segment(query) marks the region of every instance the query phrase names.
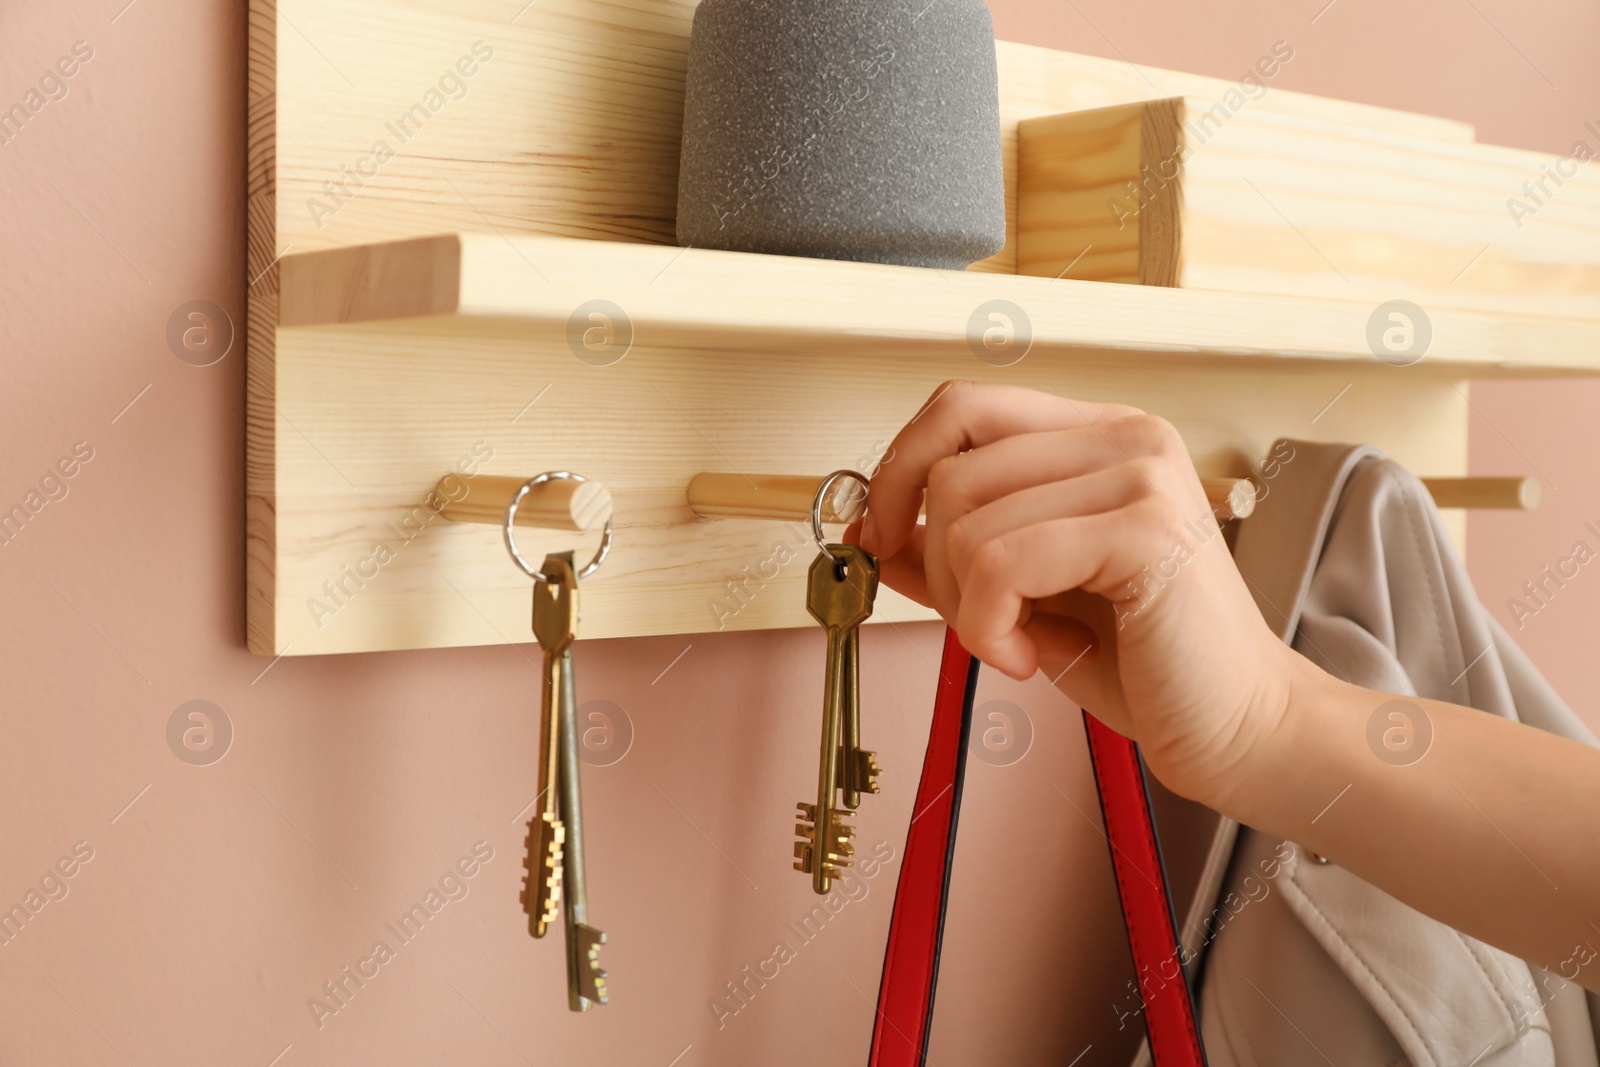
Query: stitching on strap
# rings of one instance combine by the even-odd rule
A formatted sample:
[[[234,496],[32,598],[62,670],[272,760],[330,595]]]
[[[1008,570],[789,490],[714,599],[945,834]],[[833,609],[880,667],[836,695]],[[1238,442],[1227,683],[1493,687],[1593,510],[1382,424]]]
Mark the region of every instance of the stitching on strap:
[[[1144,849],[1143,858],[1151,871],[1155,872],[1160,890],[1157,902],[1162,921],[1168,931],[1174,926],[1166,892],[1166,880],[1154,834],[1153,821],[1141,795],[1137,800],[1138,810],[1132,814],[1139,830],[1139,843]],[[1130,911],[1125,907],[1128,897],[1119,859],[1119,849],[1113,819],[1105,818],[1107,840],[1112,846],[1112,866],[1124,912],[1124,918],[1136,968],[1136,986],[1140,989],[1141,1001],[1149,1011],[1139,974],[1140,943]],[[1182,963],[1181,952],[1175,950],[1174,957],[1177,967],[1176,983],[1180,983],[1184,1009],[1192,1024],[1184,1028],[1184,1037],[1197,1062],[1204,1062],[1198,1035],[1198,1019],[1194,1018],[1188,975]],[[1091,731],[1089,737],[1091,759],[1097,767],[1112,757],[1125,759],[1132,773],[1135,784],[1143,788],[1143,771],[1132,742],[1116,747],[1113,752],[1106,752],[1097,744]],[[1121,853],[1130,867],[1134,862],[1131,854]],[[1164,937],[1160,948],[1166,948]]]

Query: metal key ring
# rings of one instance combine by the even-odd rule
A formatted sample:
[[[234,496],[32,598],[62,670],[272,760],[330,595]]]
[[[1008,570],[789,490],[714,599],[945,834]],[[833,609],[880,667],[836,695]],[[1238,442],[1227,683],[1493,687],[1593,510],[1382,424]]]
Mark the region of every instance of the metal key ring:
[[[851,478],[862,486],[864,498],[870,491],[870,483],[867,477],[854,470],[842,469],[831,473],[822,480],[815,494],[810,516],[813,535],[818,546],[824,552],[828,551],[821,522],[821,512],[823,503],[832,484],[842,478]]]
[[[580,483],[588,481],[583,475],[565,471],[547,471],[536,476],[523,483],[507,506],[504,523],[504,537],[506,546],[512,558],[527,575],[537,581],[549,581],[546,576],[527,562],[517,548],[514,533],[514,521],[517,509],[527,493],[536,486],[557,480],[572,480]],[[612,540],[612,520],[609,516],[605,523],[600,544],[595,555],[577,574],[580,579],[589,577],[600,567],[609,552]]]

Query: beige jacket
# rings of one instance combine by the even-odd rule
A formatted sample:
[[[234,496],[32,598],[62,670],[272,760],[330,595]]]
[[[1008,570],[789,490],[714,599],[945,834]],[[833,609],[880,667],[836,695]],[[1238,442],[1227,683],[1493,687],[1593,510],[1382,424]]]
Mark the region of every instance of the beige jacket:
[[[1236,824],[1153,786],[1182,934],[1198,979],[1201,1022],[1211,1067],[1259,1067],[1327,1063],[1345,1067],[1598,1067],[1600,1000],[1552,974],[1431,920],[1367,883],[1293,845]],[[1234,555],[1268,623],[1296,649],[1329,672],[1378,690],[1450,701],[1594,744],[1594,738],[1479,603],[1424,488],[1413,475],[1370,448],[1282,441],[1256,513],[1237,530]]]

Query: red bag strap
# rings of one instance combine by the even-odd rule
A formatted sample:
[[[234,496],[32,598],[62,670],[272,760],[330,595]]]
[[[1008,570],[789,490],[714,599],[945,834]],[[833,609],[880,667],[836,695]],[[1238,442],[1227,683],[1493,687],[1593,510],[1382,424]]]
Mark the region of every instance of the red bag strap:
[[[1183,965],[1181,948],[1143,766],[1135,743],[1113,730],[1085,711],[1083,715],[1121,906],[1138,981],[1153,1063],[1158,1067],[1202,1067],[1206,1064],[1192,994]]]
[[[947,630],[927,751],[897,884],[881,981],[869,1063],[874,1067],[920,1067],[925,1062],[949,881],[977,674],[977,662],[961,645],[953,630]]]
[[[925,1067],[928,1042],[978,666],[950,629],[946,634],[929,742],[895,894],[868,1067]],[[1135,745],[1085,713],[1085,725],[1122,907],[1143,1000],[1153,1062],[1158,1067],[1204,1067],[1205,1060],[1181,952],[1142,765]]]

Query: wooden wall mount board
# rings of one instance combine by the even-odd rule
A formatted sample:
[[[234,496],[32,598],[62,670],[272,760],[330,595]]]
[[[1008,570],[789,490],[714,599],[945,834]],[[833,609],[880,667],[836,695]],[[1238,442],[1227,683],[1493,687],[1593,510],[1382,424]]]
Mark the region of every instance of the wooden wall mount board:
[[[1025,315],[1033,346],[1124,352],[1119,362],[1160,356],[1202,363],[1268,359],[1277,365],[1303,360],[1379,364],[1367,337],[1373,302],[1224,293],[901,267],[549,237],[462,233],[287,256],[279,263],[281,327],[349,324],[406,332],[501,332],[530,338],[565,337],[574,314],[598,297],[610,301],[630,319],[634,343],[692,343],[733,348],[775,343],[828,343],[869,338],[890,355],[936,344],[972,352],[989,320],[980,311],[992,301],[1008,301]],[[1474,377],[1600,374],[1600,319],[1591,321],[1446,308],[1431,315],[1432,345],[1420,362],[1393,372]]]
[[[600,368],[576,360],[563,341],[487,336],[473,339],[472,374],[462,373],[459,336],[308,328],[280,331],[278,365],[291,386],[280,399],[274,630],[256,636],[256,651],[294,655],[528,641],[529,584],[510,561],[495,526],[430,520],[425,501],[439,474],[474,456],[479,474],[517,476],[557,466],[593,477],[612,491],[615,528],[612,556],[584,586],[584,639],[810,625],[804,609],[803,575],[815,549],[806,523],[694,516],[686,495],[694,475],[730,464],[749,472],[867,469],[885,456],[890,438],[947,379],[962,377],[1017,384],[1088,400],[1118,399],[1161,413],[1176,422],[1206,476],[1263,479],[1259,465],[1278,437],[1375,441],[1400,462],[1433,474],[1465,474],[1467,403],[1456,382],[1377,367],[1314,366],[1290,374],[1201,364],[1134,373],[1110,360],[1083,362],[1064,352],[1035,352],[1011,368],[988,368],[964,349],[939,348],[908,358],[880,359],[871,343],[740,349],[638,345],[620,363]],[[520,548],[530,560],[554,550],[594,551],[598,535],[519,529]],[[884,589],[875,618],[882,623],[931,618],[928,611]]]
[[[1383,302],[1407,298],[1430,312],[1441,306],[1600,320],[1600,177],[1570,164],[1571,176],[1548,178],[1554,158],[1511,148],[1398,136],[1391,131],[1255,109],[1217,119],[1202,100],[1173,98],[1024,120],[1018,128],[1018,272],[1052,278],[1070,267],[1070,277],[1212,290]],[[1545,196],[1522,189],[1529,179],[1545,183]]]
[[[248,349],[247,568],[249,645],[259,653],[296,655],[526,640],[527,592],[489,525],[447,522],[425,505],[430,488],[481,442],[496,444],[478,471],[509,478],[559,466],[599,478],[614,492],[617,554],[585,588],[586,637],[808,624],[793,560],[731,615],[714,619],[711,607],[736,582],[747,592],[787,531],[782,522],[694,518],[684,493],[689,477],[733,460],[744,470],[815,472],[871,461],[873,446],[913,413],[943,377],[983,377],[1141,403],[1177,421],[1207,474],[1242,476],[1279,434],[1372,440],[1421,471],[1463,473],[1466,407],[1443,362],[1395,376],[1391,368],[1349,363],[1353,310],[1335,308],[1300,330],[1269,313],[1265,341],[1247,327],[1256,305],[1160,305],[1149,324],[1127,328],[1157,306],[1135,302],[1092,311],[1101,295],[1062,281],[1040,315],[1046,342],[1015,368],[992,368],[972,357],[962,323],[944,316],[928,327],[927,277],[901,277],[869,294],[890,309],[876,320],[848,264],[763,266],[755,311],[747,296],[684,301],[694,285],[721,286],[745,268],[670,249],[683,73],[693,0],[545,0],[530,6],[479,0],[250,0],[248,107]],[[336,326],[350,317],[323,304],[306,327],[279,326],[279,274],[294,275],[305,253],[460,231],[488,234],[502,251],[468,259],[501,277],[468,281],[474,305],[439,311],[450,272],[367,290],[372,314],[435,313]],[[1226,101],[1240,83],[1001,42],[998,49],[1009,205],[1015,206],[1015,124],[1021,118],[1179,95]],[[621,364],[601,369],[577,361],[561,339],[567,314],[625,272],[649,268],[627,291],[643,334]],[[1582,369],[1577,337],[1467,317],[1441,331],[1453,360],[1488,374],[1503,360],[1531,365],[1527,336],[1552,352],[1551,365]],[[1250,111],[1337,120],[1431,141],[1471,141],[1463,124],[1272,89],[1247,103]],[[997,279],[995,290],[945,271],[962,296],[1013,299],[1036,279]],[[782,297],[787,282],[836,301],[824,329],[811,328],[801,300]],[[587,547],[594,537],[530,529],[524,552]],[[582,265],[530,299],[546,250]],[[928,614],[886,592],[877,617],[894,621]],[[1261,358],[1274,345],[1319,358],[1285,361],[1263,376]],[[1015,242],[976,269],[1013,273]],[[1349,384],[1351,392],[1310,427],[1306,421]],[[826,383],[848,379],[863,387],[845,400]],[[718,307],[732,309],[731,329],[705,323]],[[1182,329],[1186,316],[1205,324],[1199,342]],[[606,243],[579,253],[574,238]]]

